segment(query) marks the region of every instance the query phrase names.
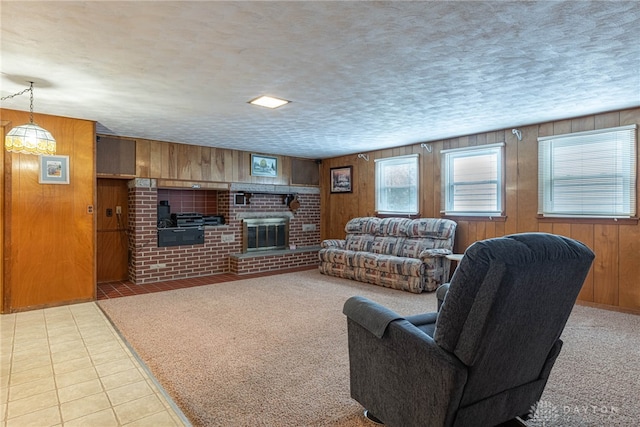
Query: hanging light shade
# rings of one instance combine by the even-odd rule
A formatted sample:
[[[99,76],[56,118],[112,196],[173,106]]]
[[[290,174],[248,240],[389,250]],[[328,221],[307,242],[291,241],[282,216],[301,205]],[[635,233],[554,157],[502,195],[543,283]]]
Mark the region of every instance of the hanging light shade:
[[[50,132],[33,123],[30,123],[12,128],[10,132],[6,135],[5,142],[5,147],[7,151],[30,154],[47,154],[51,155],[56,153],[56,142]]]
[[[2,98],[3,100],[17,96],[30,91],[30,123],[22,125],[12,128],[6,136],[5,141],[5,150],[12,152],[31,154],[47,154],[51,155],[56,153],[56,142],[50,132],[33,123],[33,82],[30,82],[30,88],[9,96]]]

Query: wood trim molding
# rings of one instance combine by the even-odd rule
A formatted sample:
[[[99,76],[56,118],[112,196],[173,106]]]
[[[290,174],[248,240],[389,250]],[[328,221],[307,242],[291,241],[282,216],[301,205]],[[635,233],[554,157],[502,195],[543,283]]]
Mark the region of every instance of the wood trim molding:
[[[628,218],[590,218],[568,217],[546,217],[542,215],[537,215],[537,218],[540,223],[557,223],[580,224],[599,224],[622,225],[637,225],[640,219],[636,217]]]
[[[610,311],[622,312],[623,313],[638,315],[640,316],[640,309],[629,308],[617,306],[613,306],[608,304],[604,304],[596,303],[588,301],[581,300],[577,300],[576,305],[586,306],[589,307],[602,309]]]
[[[218,182],[196,181],[173,180],[163,179],[157,179],[156,184],[157,188],[167,188],[190,189],[217,190],[229,190],[229,183]]]
[[[3,242],[0,248],[0,313],[9,313],[11,290],[8,284],[11,283],[10,274],[11,232],[11,188],[12,154],[7,152],[2,147],[2,155],[0,158],[0,171],[1,175],[0,180],[0,235],[2,236]],[[2,120],[0,123],[1,129],[1,134],[3,141],[7,130],[11,128],[11,121]]]
[[[135,175],[121,174],[116,174],[100,173],[96,173],[96,177],[98,178],[113,179],[133,179],[137,177]]]
[[[464,216],[446,215],[442,215],[443,218],[450,219],[456,221],[456,222],[461,221],[470,221],[491,222],[506,222],[507,216],[503,215],[495,216]]]

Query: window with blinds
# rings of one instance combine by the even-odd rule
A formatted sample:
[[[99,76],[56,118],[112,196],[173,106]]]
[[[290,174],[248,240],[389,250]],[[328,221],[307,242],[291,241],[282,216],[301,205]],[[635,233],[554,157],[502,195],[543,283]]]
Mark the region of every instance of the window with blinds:
[[[538,138],[539,146],[539,201],[538,213],[545,216],[621,218],[636,216],[636,125]]]
[[[419,179],[418,168],[418,154],[401,156],[375,160],[376,212],[383,214],[408,214],[410,215],[418,213],[418,183]]]
[[[461,148],[442,151],[443,165],[443,175],[442,202],[443,212],[448,215],[487,216],[498,216],[503,214],[503,157],[504,143]]]

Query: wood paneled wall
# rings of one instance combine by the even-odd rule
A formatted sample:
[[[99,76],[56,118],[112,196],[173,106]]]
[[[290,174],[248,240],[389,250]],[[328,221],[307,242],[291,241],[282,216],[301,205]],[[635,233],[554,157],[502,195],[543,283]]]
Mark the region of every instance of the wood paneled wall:
[[[4,187],[5,208],[4,212],[5,226],[3,235],[5,264],[3,290],[3,312],[17,311],[95,299],[95,225],[93,213],[87,210],[95,205],[95,122],[35,114],[34,121],[51,132],[57,142],[57,155],[69,155],[69,169],[70,184],[65,185],[39,184],[39,156],[5,152]],[[11,123],[3,129],[8,132],[11,127],[29,122],[29,112],[0,109],[0,119]]]
[[[172,180],[184,187],[188,187],[192,183],[208,183],[212,182],[225,183],[244,183],[278,185],[291,185],[293,158],[286,156],[275,156],[278,160],[278,176],[274,178],[270,177],[252,176],[250,170],[251,152],[219,148],[198,146],[141,139],[136,139],[136,176],[140,178],[153,178],[165,180]],[[314,160],[299,159],[296,166],[314,169],[313,173],[317,172],[318,166]],[[204,185],[201,188],[211,188]]]
[[[522,142],[508,129],[438,141],[427,142],[432,148],[431,154],[419,144],[392,149],[369,152],[370,161],[359,159],[356,154],[323,160],[321,167],[321,222],[322,238],[344,238],[344,225],[352,217],[375,215],[375,200],[374,159],[416,153],[420,153],[420,212],[422,217],[440,217],[441,169],[441,149],[505,142],[506,180],[505,217],[492,220],[455,218],[458,224],[455,251],[461,253],[474,241],[520,232],[541,231],[564,235],[582,241],[594,250],[596,257],[591,271],[579,296],[580,300],[597,306],[614,307],[640,312],[640,225],[636,221],[545,219],[537,217],[537,182],[538,176],[537,137],[640,123],[640,108],[638,108],[546,123],[518,128],[522,131]],[[353,165],[353,193],[331,194],[328,188],[330,168]],[[640,185],[636,199],[640,201]]]

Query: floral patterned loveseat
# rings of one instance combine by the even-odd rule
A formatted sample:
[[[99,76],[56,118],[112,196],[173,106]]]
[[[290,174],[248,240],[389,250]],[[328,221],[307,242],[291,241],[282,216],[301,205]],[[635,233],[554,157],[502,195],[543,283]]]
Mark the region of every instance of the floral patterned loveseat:
[[[352,219],[345,226],[346,236],[344,240],[323,240],[319,254],[320,263],[319,267],[320,273],[412,292],[432,291],[448,280],[450,261],[445,256],[452,253],[454,242],[456,223],[448,219],[425,218],[418,219],[394,218],[361,217]]]

